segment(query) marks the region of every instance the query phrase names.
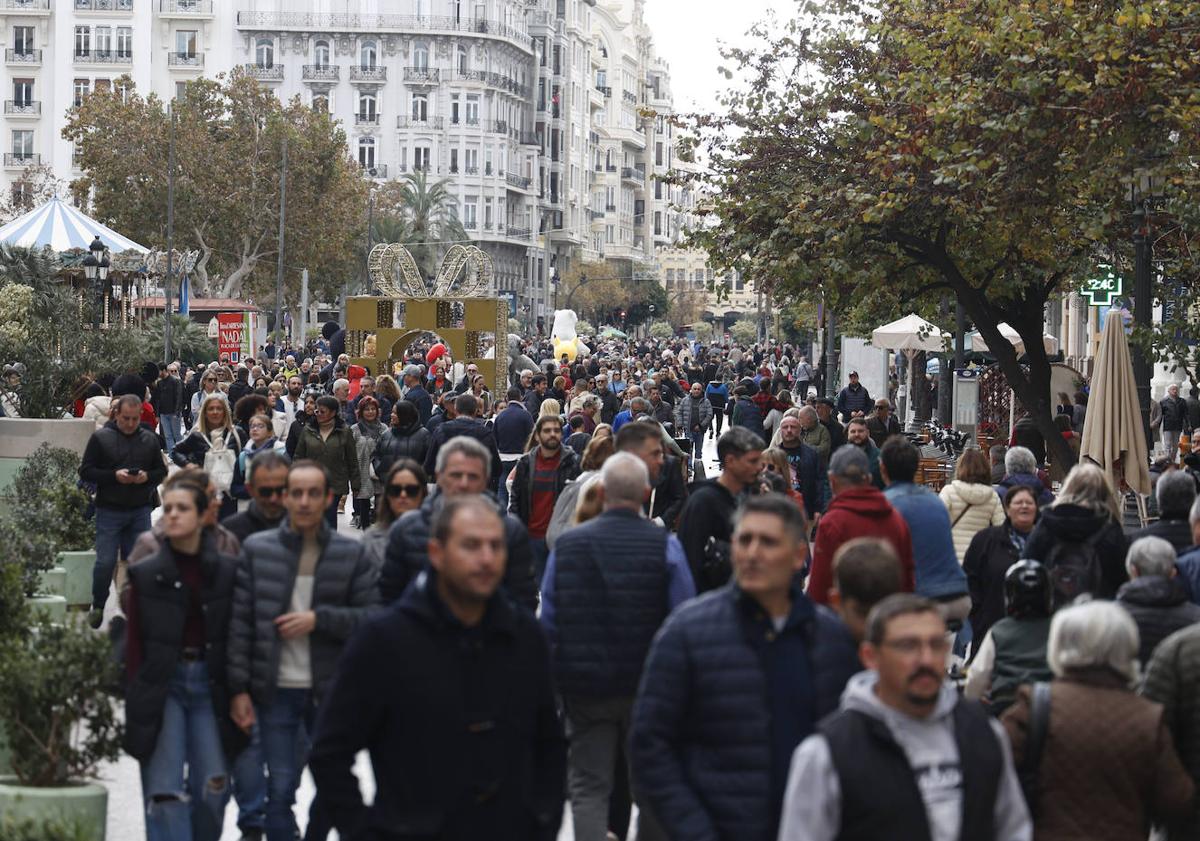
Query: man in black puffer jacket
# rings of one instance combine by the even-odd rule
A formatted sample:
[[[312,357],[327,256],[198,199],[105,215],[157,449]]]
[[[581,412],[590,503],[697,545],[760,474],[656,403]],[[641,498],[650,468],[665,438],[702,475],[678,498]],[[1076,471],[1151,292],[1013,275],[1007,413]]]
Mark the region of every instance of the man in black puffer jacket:
[[[331,681],[344,645],[378,602],[376,570],[363,551],[363,544],[331,530],[323,517],[334,496],[327,471],[316,461],[298,461],[289,468],[285,493],[286,519],[279,528],[249,536],[242,548],[228,637],[228,681],[233,721],[247,733],[258,722],[269,781],[266,815],[266,833],[276,837],[292,837],[296,828],[292,806],[300,779],[307,735],[312,732],[316,712]],[[310,831],[323,838],[317,830],[328,825],[316,799],[310,814]]]
[[[849,677],[860,669],[853,639],[841,621],[826,607],[814,604],[802,593],[800,574],[808,553],[805,518],[799,508],[786,496],[772,494],[750,497],[743,506],[732,542],[734,579],[724,587],[680,606],[668,619],[650,649],[633,713],[629,751],[637,802],[646,806],[671,839],[707,839],[711,841],[769,841],[775,838],[790,759],[797,744],[814,731],[818,720],[835,710]]]
[[[480,401],[472,394],[463,394],[454,399],[455,417],[440,424],[433,433],[423,466],[428,476],[435,476],[438,451],[448,441],[455,437],[463,436],[478,440],[489,452],[491,460],[489,471],[491,477],[489,488],[494,492],[501,473],[501,461],[494,430],[477,417]]]
[[[1200,621],[1200,606],[1191,602],[1188,591],[1176,573],[1174,548],[1163,538],[1150,536],[1137,539],[1132,542],[1125,561],[1130,580],[1118,589],[1116,601],[1130,613],[1139,629],[1139,662],[1145,667],[1158,643],[1177,630]]]
[[[473,438],[455,437],[440,448],[437,466],[437,489],[417,510],[406,513],[393,523],[389,531],[387,548],[379,583],[380,594],[384,603],[391,604],[398,600],[410,582],[428,566],[428,544],[432,519],[446,498],[469,494],[485,494],[488,485],[491,455],[485,447]],[[532,611],[537,606],[537,584],[534,579],[532,555],[527,530],[516,517],[506,513],[503,517],[506,535],[507,559],[503,587],[515,602]]]

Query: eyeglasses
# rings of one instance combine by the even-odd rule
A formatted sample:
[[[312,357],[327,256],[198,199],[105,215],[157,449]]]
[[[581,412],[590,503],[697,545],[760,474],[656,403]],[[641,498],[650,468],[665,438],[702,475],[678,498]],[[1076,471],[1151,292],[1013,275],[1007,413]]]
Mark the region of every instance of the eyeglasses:
[[[254,489],[256,494],[259,496],[268,498],[276,496],[282,496],[286,490],[285,486],[272,486],[268,487],[257,487]]]
[[[391,498],[397,498],[402,495],[412,499],[419,497],[423,490],[424,486],[417,484],[390,484],[387,488],[386,493]]]
[[[935,638],[924,640],[916,638],[904,638],[882,642],[883,646],[890,648],[905,656],[912,656],[920,653],[923,649],[928,648],[930,652],[937,656],[945,656],[950,649],[951,643],[943,635]]]

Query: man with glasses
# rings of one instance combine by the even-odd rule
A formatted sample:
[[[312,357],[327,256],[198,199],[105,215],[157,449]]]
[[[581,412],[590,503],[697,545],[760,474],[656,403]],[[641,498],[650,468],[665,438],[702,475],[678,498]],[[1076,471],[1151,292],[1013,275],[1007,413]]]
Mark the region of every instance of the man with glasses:
[[[832,841],[836,838],[928,838],[937,841],[962,838],[989,838],[998,841],[1029,841],[1033,828],[1018,782],[1004,728],[976,703],[960,698],[953,684],[944,679],[950,646],[939,606],[931,600],[911,594],[895,594],[879,602],[868,616],[866,636],[858,652],[868,670],[851,677],[837,713],[828,718],[802,743],[792,760],[779,837],[783,841]]]
[[[234,534],[243,543],[250,535],[278,527],[285,513],[284,494],[290,458],[283,454],[270,449],[253,456],[247,467],[246,488],[250,495],[251,501],[248,509],[225,518],[221,524]]]
[[[669,839],[775,839],[791,754],[825,715],[834,711],[847,680],[860,668],[849,632],[832,611],[812,603],[803,593],[801,573],[808,555],[808,523],[801,509],[781,493],[748,497],[739,512],[732,540],[733,585],[679,606],[666,621],[651,646],[633,711],[630,746],[636,801],[658,821]]]
[[[264,828],[268,839],[293,838],[297,832],[293,806],[317,709],[333,678],[342,648],[378,601],[377,570],[363,552],[362,542],[337,534],[324,520],[333,498],[328,471],[317,461],[296,461],[286,473],[283,502],[286,515],[277,529],[249,536],[242,548],[228,641],[228,677],[232,721],[248,734],[257,723],[269,776]],[[324,838],[329,825],[316,798],[310,811],[309,837]]]
[[[456,394],[461,394],[470,390],[472,381],[479,373],[477,365],[473,363],[466,365],[465,373],[463,377],[456,385],[454,389]]]

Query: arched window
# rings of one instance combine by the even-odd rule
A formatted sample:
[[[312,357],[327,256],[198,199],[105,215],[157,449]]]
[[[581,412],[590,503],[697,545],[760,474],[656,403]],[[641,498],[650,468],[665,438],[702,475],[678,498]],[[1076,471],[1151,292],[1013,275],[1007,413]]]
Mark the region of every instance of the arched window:
[[[427,45],[423,43],[419,43],[414,46],[413,55],[413,67],[419,70],[427,70],[429,65],[429,54]]]
[[[330,47],[327,41],[322,40],[315,43],[314,50],[314,62],[316,66],[321,68],[328,67],[330,63]]]
[[[362,43],[360,50],[360,67],[363,69],[375,69],[377,66],[377,48],[375,42],[371,41],[366,41]]]
[[[468,52],[466,48],[462,46],[457,47],[456,65],[459,73],[464,75],[468,69]]]
[[[272,40],[264,38],[258,40],[256,44],[256,63],[259,68],[269,68],[273,67],[274,44]]]
[[[375,167],[375,139],[371,137],[363,137],[359,139],[358,146],[359,164],[363,169],[370,170]]]

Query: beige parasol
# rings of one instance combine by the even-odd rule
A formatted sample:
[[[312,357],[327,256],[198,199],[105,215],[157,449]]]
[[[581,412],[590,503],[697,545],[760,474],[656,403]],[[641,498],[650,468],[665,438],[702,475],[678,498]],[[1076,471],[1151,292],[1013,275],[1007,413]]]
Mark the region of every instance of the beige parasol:
[[[1097,464],[1107,473],[1115,488],[1122,489],[1122,478],[1129,488],[1144,496],[1151,492],[1147,461],[1147,447],[1127,339],[1121,314],[1111,311],[1107,317],[1096,359],[1081,446],[1081,457]]]

